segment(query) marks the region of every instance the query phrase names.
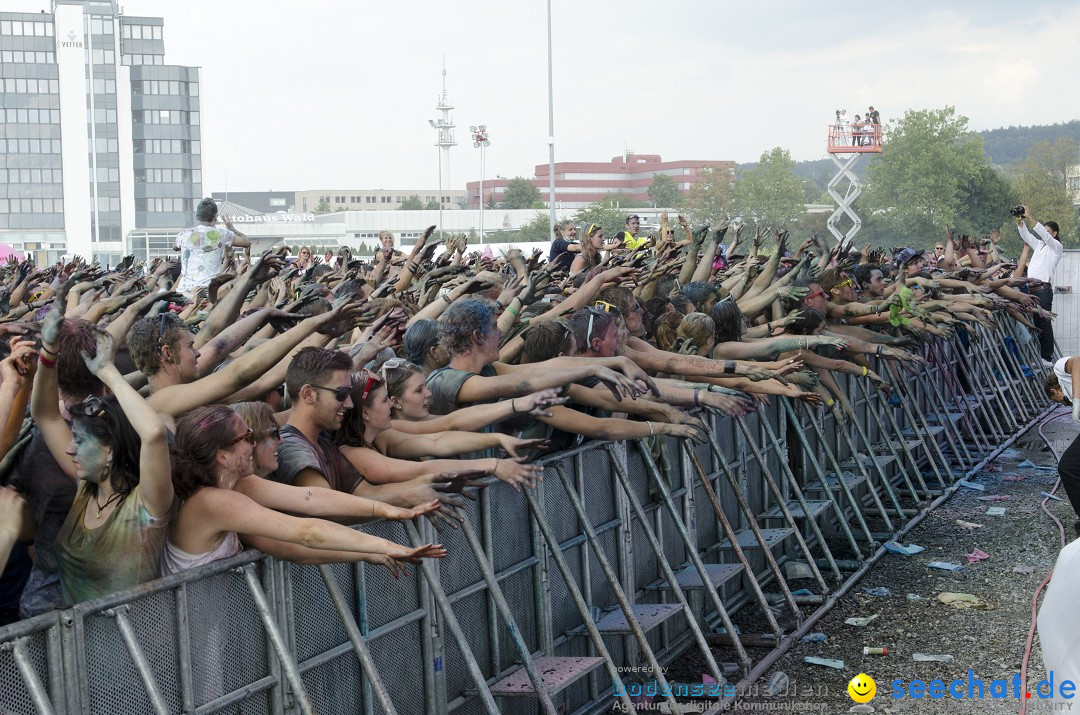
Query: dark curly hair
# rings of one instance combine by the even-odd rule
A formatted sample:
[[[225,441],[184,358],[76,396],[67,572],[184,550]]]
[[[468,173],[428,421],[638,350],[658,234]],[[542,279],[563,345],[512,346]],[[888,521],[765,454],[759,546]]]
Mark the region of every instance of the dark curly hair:
[[[196,208],[196,220],[203,222],[212,222],[216,219],[218,212],[218,207],[216,201],[212,198],[207,197],[201,200]]]
[[[174,314],[166,312],[158,315],[145,317],[135,322],[127,334],[126,340],[129,353],[137,368],[148,377],[157,373],[162,366],[161,349],[165,344],[169,346],[175,362],[179,362],[178,342],[183,332],[190,332],[181,319]]]
[[[241,416],[225,405],[211,405],[198,408],[184,415],[177,421],[174,443],[170,451],[172,464],[172,477],[174,489],[178,498],[183,502],[203,487],[216,486],[215,461],[217,450],[227,448],[230,442],[248,429]]]
[[[454,303],[444,312],[440,321],[440,330],[441,338],[451,355],[464,354],[472,348],[474,335],[484,336],[490,329],[495,329],[492,324],[498,312],[498,304],[492,300],[481,298],[472,298]]]
[[[716,343],[741,341],[745,325],[745,318],[741,310],[734,300],[722,300],[715,303],[708,314],[712,319],[716,328]]]

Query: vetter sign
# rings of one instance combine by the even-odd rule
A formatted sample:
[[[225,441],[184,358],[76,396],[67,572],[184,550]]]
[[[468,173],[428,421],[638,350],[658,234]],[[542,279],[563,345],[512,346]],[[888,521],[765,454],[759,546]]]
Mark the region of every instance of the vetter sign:
[[[73,31],[67,33],[67,41],[59,40],[58,45],[65,48],[83,48],[83,43],[77,34]]]

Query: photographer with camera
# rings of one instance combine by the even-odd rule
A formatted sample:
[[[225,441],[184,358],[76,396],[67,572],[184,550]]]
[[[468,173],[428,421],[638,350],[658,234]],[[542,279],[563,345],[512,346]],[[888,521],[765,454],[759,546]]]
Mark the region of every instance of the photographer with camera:
[[[1028,269],[1028,276],[1042,282],[1039,286],[1032,289],[1030,294],[1037,297],[1042,308],[1048,312],[1052,310],[1053,294],[1052,280],[1055,269],[1063,253],[1063,246],[1058,239],[1059,227],[1055,221],[1047,221],[1045,225],[1033,219],[1025,206],[1021,205],[1009,210],[1016,219],[1018,231],[1022,240],[1033,250]],[[1054,336],[1051,319],[1035,315],[1034,319],[1035,325],[1040,332],[1040,352],[1045,366],[1053,367]],[[1032,235],[1024,219],[1032,221],[1032,229],[1036,235]]]

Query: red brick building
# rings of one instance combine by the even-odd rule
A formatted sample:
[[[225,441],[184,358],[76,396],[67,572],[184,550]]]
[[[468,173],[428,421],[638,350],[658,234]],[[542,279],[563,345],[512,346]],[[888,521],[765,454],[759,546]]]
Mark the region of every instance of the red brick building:
[[[622,193],[642,201],[650,201],[647,192],[656,174],[666,174],[672,177],[680,191],[685,194],[705,166],[733,170],[736,162],[717,160],[697,160],[663,161],[659,155],[632,154],[613,158],[608,162],[556,162],[555,167],[556,208],[580,208],[603,199],[612,193]],[[541,200],[548,203],[549,165],[545,163],[535,167],[535,173],[531,180],[541,191]],[[496,202],[501,201],[509,178],[489,178],[484,181],[484,197],[492,196]],[[480,181],[471,181],[466,184],[467,199],[469,208],[478,208],[480,197]]]

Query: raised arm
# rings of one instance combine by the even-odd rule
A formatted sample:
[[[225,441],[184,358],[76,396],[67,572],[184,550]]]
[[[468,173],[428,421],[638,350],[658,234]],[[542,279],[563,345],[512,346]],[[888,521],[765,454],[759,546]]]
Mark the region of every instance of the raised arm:
[[[239,479],[233,488],[262,506],[272,510],[330,519],[346,519],[352,522],[368,521],[381,518],[395,520],[411,519],[438,507],[438,500],[414,509],[405,509],[382,502],[329,489],[312,487],[298,487],[276,482],[252,475]]]
[[[34,378],[34,384],[31,396],[31,415],[38,427],[54,460],[72,480],[76,480],[76,469],[71,457],[66,452],[72,437],[70,428],[61,415],[59,407],[60,400],[56,374],[56,363],[60,329],[63,321],[62,312],[59,308],[54,308],[46,317],[42,325],[42,343],[39,365]]]
[[[125,380],[113,363],[114,353],[114,343],[112,337],[104,331],[95,331],[96,351],[92,357],[83,350],[82,356],[87,368],[109,388],[140,439],[139,485],[141,497],[149,512],[157,518],[166,515],[172,507],[175,497],[165,425],[157,413]]]

